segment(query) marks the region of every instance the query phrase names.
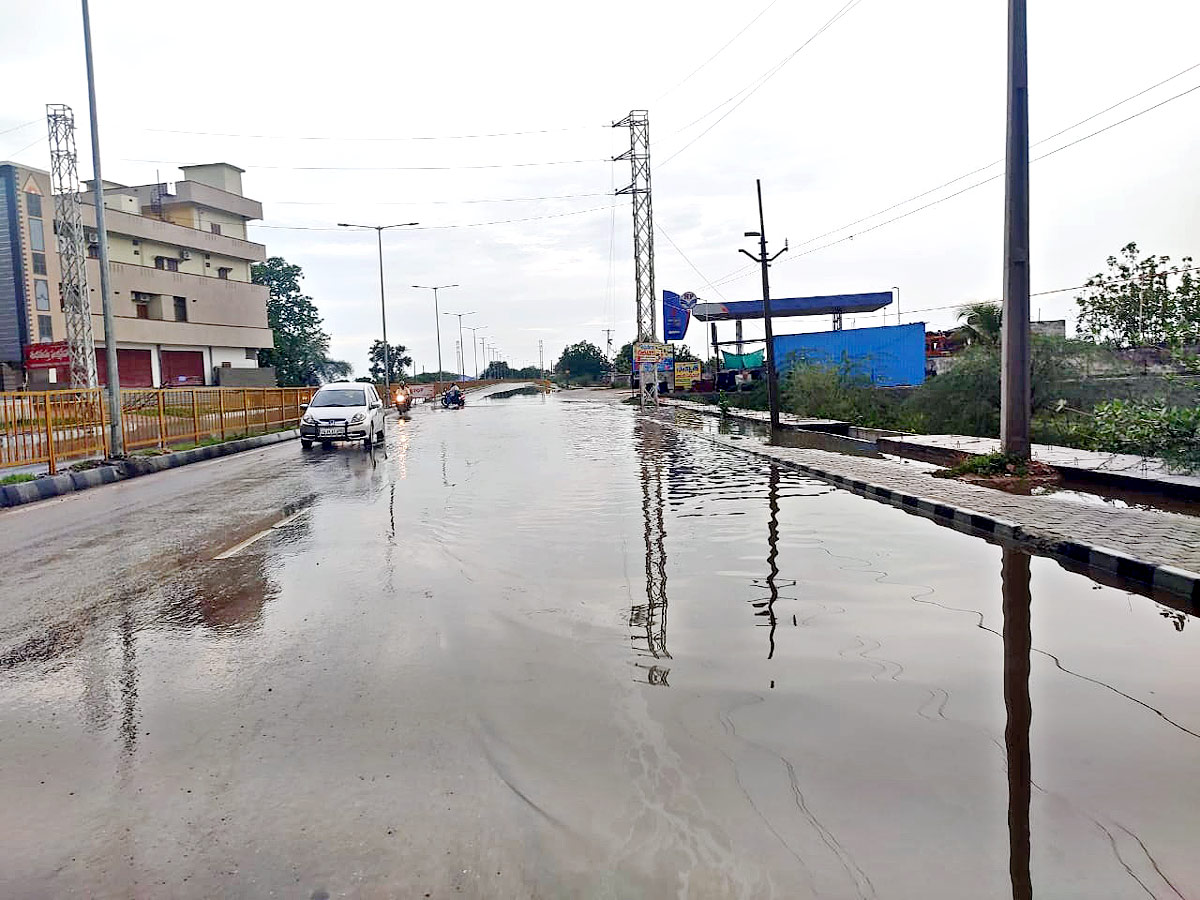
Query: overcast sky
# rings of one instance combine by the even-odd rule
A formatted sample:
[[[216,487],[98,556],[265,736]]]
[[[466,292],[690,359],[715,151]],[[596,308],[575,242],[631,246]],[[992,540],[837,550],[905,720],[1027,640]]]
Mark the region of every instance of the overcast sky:
[[[754,0],[746,5],[692,0],[611,0],[598,4],[519,0],[513,3],[209,2],[200,5],[127,0],[94,0],[92,8],[105,177],[125,184],[178,179],[177,164],[227,161],[243,167],[246,194],[264,202],[264,221],[251,236],[299,266],[333,337],[332,354],[365,373],[367,345],[378,335],[378,290],[374,234],[339,232],[336,222],[420,222],[424,230],[384,235],[390,338],[409,347],[420,369],[437,367],[432,298],[409,285],[460,283],[442,296],[443,311],[468,311],[513,365],[536,363],[539,338],[545,341],[547,365],[566,344],[585,339],[603,346],[605,328],[615,328],[614,347],[633,337],[632,217],[628,198],[609,195],[629,181],[629,164],[606,161],[628,147],[628,132],[606,127],[636,107],[650,110],[658,287],[732,300],[761,296],[755,271],[723,281],[748,261],[736,252],[757,224],[753,180],[762,178],[773,250],[788,238],[793,249],[771,270],[774,297],[900,289],[903,320],[944,328],[956,319],[950,304],[1001,296],[1002,178],[867,233],[866,229],[1002,171],[999,165],[844,231],[840,228],[1002,158],[1004,152],[1006,4],[998,0],[861,0],[750,95],[744,93],[846,6],[846,0]],[[1078,286],[1127,241],[1174,257],[1200,252],[1200,94],[1199,90],[1032,165],[1033,291]],[[1171,0],[1050,0],[1030,4],[1031,131],[1039,141],[1199,62],[1200,4]],[[44,104],[65,101],[86,122],[86,89],[78,2],[0,0],[0,158],[47,168]],[[1200,66],[1035,149],[1035,157],[1200,84]],[[1072,292],[1033,298],[1035,316],[1073,319]],[[443,360],[452,369],[457,319],[443,316]],[[781,331],[824,330],[829,320],[791,319]],[[846,327],[882,324],[880,317],[857,316]],[[705,340],[694,323],[686,341],[696,350]]]

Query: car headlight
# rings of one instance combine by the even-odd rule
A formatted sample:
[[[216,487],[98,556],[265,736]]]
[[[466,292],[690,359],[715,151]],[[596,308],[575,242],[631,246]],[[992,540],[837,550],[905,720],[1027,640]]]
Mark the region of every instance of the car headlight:
[[[301,422],[305,424],[312,425],[316,425],[317,421],[311,414],[305,413],[301,418]]]
[[[365,413],[360,412],[353,415],[349,420],[349,425],[354,425],[362,423],[366,417]]]

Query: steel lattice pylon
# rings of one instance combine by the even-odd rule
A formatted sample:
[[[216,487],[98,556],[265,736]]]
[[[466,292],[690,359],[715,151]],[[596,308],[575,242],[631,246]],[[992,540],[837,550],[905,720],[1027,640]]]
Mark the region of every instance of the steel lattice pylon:
[[[71,364],[70,379],[72,386],[92,388],[97,386],[97,372],[85,262],[85,238],[81,212],[73,111],[68,105],[48,104],[46,108],[50,144],[52,191],[54,202],[55,228],[61,276],[61,292]]]
[[[631,160],[632,180],[630,186],[617,191],[617,195],[632,194],[637,326],[638,341],[655,341],[657,328],[655,297],[654,254],[648,112],[644,110],[632,110],[626,118],[614,124],[613,127],[628,127],[630,131],[630,150],[618,156],[615,160]]]

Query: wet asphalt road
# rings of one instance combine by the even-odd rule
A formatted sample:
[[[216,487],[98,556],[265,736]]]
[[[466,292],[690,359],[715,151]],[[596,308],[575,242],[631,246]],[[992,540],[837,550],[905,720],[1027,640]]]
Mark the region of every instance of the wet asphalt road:
[[[748,457],[714,448],[683,415],[677,427],[607,402],[520,396],[447,412],[421,408],[389,427],[388,458],[350,448],[304,452],[293,442],[0,514],[0,551],[6,561],[0,625],[0,897],[469,897],[1200,898],[1200,624],[1159,605]]]

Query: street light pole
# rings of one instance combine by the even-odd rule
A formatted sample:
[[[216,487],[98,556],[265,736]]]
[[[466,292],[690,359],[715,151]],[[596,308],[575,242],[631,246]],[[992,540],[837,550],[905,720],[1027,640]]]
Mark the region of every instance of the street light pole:
[[[475,379],[479,381],[478,352],[478,348],[477,343],[483,339],[477,339],[476,335],[477,331],[482,330],[487,326],[476,326],[467,326],[467,330],[472,330],[472,340],[473,356],[475,367]]]
[[[743,249],[739,251],[761,265],[761,273],[766,346],[767,388],[771,431],[777,431],[780,426],[779,392],[773,345],[773,330],[768,271],[770,263],[788,250],[786,239],[784,248],[772,256],[767,256],[767,243],[762,199],[761,180],[756,180],[758,207],[760,218],[760,230],[756,232],[746,232],[744,236],[759,238],[759,252],[757,256]]]
[[[1028,126],[1027,16],[1025,0],[1009,0],[1007,127],[1005,194],[1004,298],[1002,332],[1001,409],[1001,450],[1027,460],[1030,456],[1031,382],[1030,341],[1029,135]]]
[[[462,333],[463,329],[462,320],[465,315],[471,315],[476,313],[473,311],[461,313],[447,312],[446,315],[457,316],[459,321],[459,329],[460,335],[459,342],[460,361],[462,380],[465,381],[465,344]]]
[[[124,445],[121,410],[119,377],[114,314],[112,308],[109,261],[99,138],[97,109],[88,0],[82,0],[82,11],[93,164],[95,213],[97,226],[101,300],[105,337],[105,349],[107,376],[107,403],[109,415],[109,440],[111,456],[124,457]]]
[[[373,229],[377,232],[381,317],[384,353],[385,395],[385,402],[390,403],[392,399],[390,388],[390,347],[387,336],[384,270],[382,243],[382,231],[393,228],[415,226],[416,222],[388,225],[359,225],[347,223],[338,223],[339,227],[362,229]]]
[[[448,289],[458,287],[458,284],[451,284],[447,285],[430,286],[412,285],[413,289],[427,289],[432,290],[434,298],[435,310],[435,328],[437,343],[437,353],[438,365],[437,384],[440,386],[442,375],[442,360],[440,334],[440,314],[438,306],[438,291],[442,289]]]

